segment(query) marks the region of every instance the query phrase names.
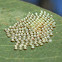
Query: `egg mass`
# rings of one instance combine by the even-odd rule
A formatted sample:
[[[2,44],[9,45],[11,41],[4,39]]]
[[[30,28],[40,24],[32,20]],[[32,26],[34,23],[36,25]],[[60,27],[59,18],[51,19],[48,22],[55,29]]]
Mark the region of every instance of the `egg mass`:
[[[23,50],[24,48],[26,50],[28,46],[31,46],[31,49],[34,49],[36,45],[37,46],[41,46],[48,42],[52,42],[51,36],[53,35],[53,30],[55,27],[56,22],[54,21],[53,16],[48,13],[45,12],[47,11],[42,11],[41,9],[41,13],[40,11],[39,16],[37,12],[34,14],[29,12],[27,16],[23,19],[22,19],[18,22],[13,25],[15,26],[9,26],[9,27],[7,30],[5,27],[5,31],[8,37],[10,37],[12,42],[16,42],[15,47],[15,49]]]

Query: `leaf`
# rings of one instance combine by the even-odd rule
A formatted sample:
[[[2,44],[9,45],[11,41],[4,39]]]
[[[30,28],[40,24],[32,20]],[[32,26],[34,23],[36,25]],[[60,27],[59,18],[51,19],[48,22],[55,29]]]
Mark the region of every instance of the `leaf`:
[[[61,22],[62,18],[62,17],[61,17],[58,15],[42,8],[36,6],[29,3],[27,3],[22,1],[16,0],[0,0],[0,62],[5,62],[3,61],[8,62],[42,62],[40,61],[45,62],[62,62],[62,20]],[[9,27],[9,26],[14,24],[16,22],[25,17],[28,13],[29,12],[33,13],[38,12],[39,13],[41,9],[46,11],[48,14],[48,12],[53,15],[53,19],[54,18],[56,23],[56,27],[53,32],[54,36],[53,34],[52,40],[54,40],[50,43],[47,43],[43,46],[37,47],[33,50],[29,49],[31,48],[29,46],[27,50],[20,51],[18,50],[14,50],[14,43],[10,42],[10,41],[9,37],[8,39],[4,31],[4,29]]]

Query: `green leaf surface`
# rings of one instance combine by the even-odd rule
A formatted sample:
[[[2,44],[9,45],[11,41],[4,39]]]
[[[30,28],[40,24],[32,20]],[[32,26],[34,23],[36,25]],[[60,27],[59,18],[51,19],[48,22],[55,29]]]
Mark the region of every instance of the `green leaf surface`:
[[[42,8],[36,6],[29,3],[24,2],[19,0],[0,0],[0,62],[62,62],[62,17],[60,17],[60,16],[49,11]],[[36,47],[33,51],[29,46],[27,50],[20,51],[18,50],[14,50],[14,43],[10,42],[10,40],[11,39],[7,38],[5,31],[4,33],[4,29],[9,27],[9,26],[14,24],[16,22],[25,17],[28,13],[29,12],[33,13],[38,12],[39,14],[40,10],[45,10],[48,14],[48,12],[53,15],[53,19],[54,18],[56,23],[56,27],[53,32],[54,36],[53,34],[52,40],[54,40],[50,43],[47,43],[42,46]]]

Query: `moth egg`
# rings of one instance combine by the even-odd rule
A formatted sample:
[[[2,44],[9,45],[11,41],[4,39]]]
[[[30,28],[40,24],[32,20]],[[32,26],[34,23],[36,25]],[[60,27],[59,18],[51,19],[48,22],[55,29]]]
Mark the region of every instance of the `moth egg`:
[[[19,36],[18,40],[20,41],[21,39]]]
[[[23,49],[21,44],[20,46],[19,44],[19,50],[22,50]]]
[[[9,28],[12,28],[10,25]]]
[[[49,13],[47,13],[47,18],[49,15]]]
[[[11,35],[9,34],[6,36],[11,37]]]
[[[25,51],[27,48],[27,46],[25,44],[24,47]]]
[[[42,37],[42,42],[46,43],[45,42],[45,39],[43,38]]]
[[[45,16],[46,15],[43,15],[43,19]]]
[[[15,49],[17,49],[17,45],[15,45]]]
[[[9,27],[8,30],[9,31],[10,31]]]
[[[41,46],[44,44],[41,42],[40,45]]]
[[[40,44],[41,42],[39,39],[38,43]]]
[[[49,39],[50,37],[48,34],[47,38]]]
[[[10,30],[13,31],[13,29]]]
[[[34,44],[37,44],[37,40],[36,38]]]
[[[23,45],[24,44],[24,40],[21,40],[21,44]]]
[[[52,39],[49,39],[49,42],[52,42]]]
[[[42,9],[41,11],[41,15],[43,13]]]
[[[38,18],[41,17],[42,13],[41,15],[41,12]]]
[[[36,44],[37,48],[39,45],[40,44]]]
[[[44,11],[44,15],[46,15],[46,11]]]
[[[52,31],[50,34],[51,35],[53,35]]]
[[[15,44],[18,46],[18,43]]]
[[[31,45],[31,48],[34,49],[35,48],[34,45]]]
[[[37,12],[36,11],[35,15],[38,16]]]
[[[7,31],[6,27],[4,30],[5,31]]]
[[[36,37],[36,35],[33,36]]]

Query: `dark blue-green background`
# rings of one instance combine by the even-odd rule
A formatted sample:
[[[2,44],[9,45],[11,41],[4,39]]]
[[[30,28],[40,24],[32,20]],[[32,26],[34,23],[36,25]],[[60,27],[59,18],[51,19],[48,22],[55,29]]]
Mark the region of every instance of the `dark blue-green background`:
[[[24,1],[32,3],[39,6],[44,8],[47,9],[48,9],[56,13],[61,16],[62,16],[62,0],[22,0]]]

